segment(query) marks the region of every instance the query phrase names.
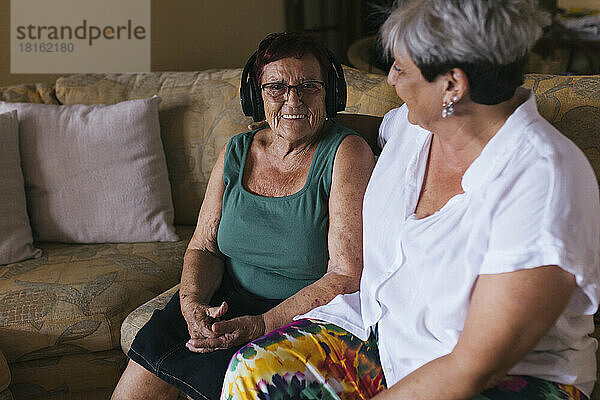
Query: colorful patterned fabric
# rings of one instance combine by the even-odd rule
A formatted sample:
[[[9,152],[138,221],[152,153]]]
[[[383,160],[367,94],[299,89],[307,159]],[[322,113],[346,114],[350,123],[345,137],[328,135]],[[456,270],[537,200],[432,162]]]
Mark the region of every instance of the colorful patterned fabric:
[[[303,399],[349,400],[368,399],[387,388],[380,363],[376,339],[373,334],[366,343],[336,325],[306,319],[302,319],[273,331],[242,348],[233,357],[226,373],[221,400],[263,400]],[[559,384],[528,376],[513,376],[491,389],[485,391],[471,400],[588,400],[575,386]]]
[[[495,387],[487,390],[473,398],[472,400],[555,400],[563,399],[568,400],[587,400],[587,397],[575,387],[571,385],[560,384],[529,376],[512,376]]]
[[[242,348],[232,359],[227,370],[221,400],[259,399],[268,400],[293,399],[335,399],[354,400],[370,398],[386,388],[375,339],[373,335],[366,343],[333,324],[319,323],[305,318],[273,331]]]

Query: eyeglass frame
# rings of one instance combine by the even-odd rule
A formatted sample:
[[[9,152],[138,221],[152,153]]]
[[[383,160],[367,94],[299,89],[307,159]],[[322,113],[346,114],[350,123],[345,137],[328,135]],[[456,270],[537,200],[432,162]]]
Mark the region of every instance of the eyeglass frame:
[[[326,83],[322,81],[316,80],[309,80],[300,83],[296,85],[290,85],[283,82],[270,82],[260,85],[261,91],[265,91],[265,87],[268,85],[278,84],[286,87],[286,91],[280,96],[275,97],[270,95],[267,90],[267,94],[271,99],[276,100],[282,99],[289,96],[290,91],[293,87],[295,89],[298,96],[301,97],[307,93],[302,93],[302,91],[299,91],[299,87],[305,84],[310,83],[317,83],[321,85],[319,91],[326,88]],[[319,93],[318,92],[307,94],[312,95]]]

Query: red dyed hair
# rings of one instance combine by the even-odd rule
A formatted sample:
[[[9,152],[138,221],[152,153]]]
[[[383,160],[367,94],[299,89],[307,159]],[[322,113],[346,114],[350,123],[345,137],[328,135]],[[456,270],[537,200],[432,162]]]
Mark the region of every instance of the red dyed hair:
[[[264,66],[272,62],[289,57],[301,58],[306,54],[310,54],[314,55],[320,65],[322,74],[326,83],[328,80],[328,72],[330,68],[330,63],[326,48],[322,45],[312,36],[305,33],[295,32],[270,33],[266,38],[261,41],[259,45],[253,71],[259,85],[262,83],[262,78]]]

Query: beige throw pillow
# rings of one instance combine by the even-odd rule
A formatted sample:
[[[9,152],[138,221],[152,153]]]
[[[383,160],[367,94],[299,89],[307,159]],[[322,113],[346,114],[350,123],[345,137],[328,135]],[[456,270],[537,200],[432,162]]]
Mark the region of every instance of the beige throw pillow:
[[[75,243],[170,241],[178,240],[173,227],[173,208],[164,153],[160,136],[158,113],[159,97],[148,99],[132,100],[112,105],[77,105],[67,106],[0,102],[0,112],[17,109],[18,113],[22,162],[31,226],[36,240]]]
[[[21,160],[19,152],[18,120],[16,111],[0,114],[0,264],[7,264],[21,261],[25,259],[41,255],[41,251],[32,246],[32,235],[27,212],[23,176],[21,168]]]

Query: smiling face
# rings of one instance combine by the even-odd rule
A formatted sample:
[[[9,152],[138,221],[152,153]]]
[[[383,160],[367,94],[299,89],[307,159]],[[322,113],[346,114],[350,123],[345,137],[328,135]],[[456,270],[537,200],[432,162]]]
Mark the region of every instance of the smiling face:
[[[443,80],[439,77],[432,82],[427,81],[423,76],[420,70],[408,56],[396,56],[393,64],[388,74],[388,84],[395,87],[396,93],[406,104],[409,112],[408,117],[409,122],[420,126],[426,129],[441,118],[442,105],[444,93]]]
[[[299,95],[296,89],[292,88],[283,98],[277,100],[270,97],[264,89],[262,93],[266,120],[275,134],[293,142],[311,140],[322,127],[326,117],[326,107],[325,100],[326,92],[325,87],[316,93]],[[272,83],[283,83],[289,85],[296,85],[309,81],[325,81],[320,66],[316,58],[311,54],[305,54],[302,58],[288,57],[264,65],[261,84]]]

